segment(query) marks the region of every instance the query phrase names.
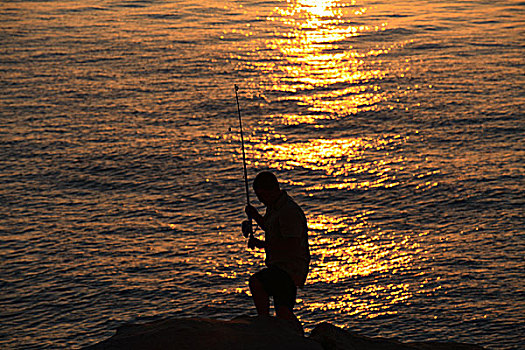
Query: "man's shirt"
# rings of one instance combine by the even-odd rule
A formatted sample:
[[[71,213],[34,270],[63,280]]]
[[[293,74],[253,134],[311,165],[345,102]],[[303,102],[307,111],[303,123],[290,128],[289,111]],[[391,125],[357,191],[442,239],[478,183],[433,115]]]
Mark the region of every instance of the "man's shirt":
[[[263,218],[266,228],[265,234],[266,248],[266,257],[265,262],[267,266],[276,266],[287,272],[297,286],[303,287],[308,273],[310,258],[308,239],[307,232],[308,232],[307,221],[304,213],[297,203],[283,190],[275,205],[268,207]],[[287,238],[295,238],[297,243],[287,250],[278,249],[279,245]]]

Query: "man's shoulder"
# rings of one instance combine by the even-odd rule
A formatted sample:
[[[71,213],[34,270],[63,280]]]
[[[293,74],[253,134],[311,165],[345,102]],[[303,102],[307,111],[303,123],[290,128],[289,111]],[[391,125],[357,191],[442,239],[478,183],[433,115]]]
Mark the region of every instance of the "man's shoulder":
[[[302,218],[306,216],[305,215],[302,209],[299,205],[292,197],[287,194],[285,195],[287,196],[286,200],[281,207],[279,211],[281,213],[285,215],[286,216],[298,216]]]
[[[287,192],[283,190],[282,193],[282,195],[280,199],[278,209],[288,209],[288,208],[297,206],[298,208],[298,204],[295,201]]]

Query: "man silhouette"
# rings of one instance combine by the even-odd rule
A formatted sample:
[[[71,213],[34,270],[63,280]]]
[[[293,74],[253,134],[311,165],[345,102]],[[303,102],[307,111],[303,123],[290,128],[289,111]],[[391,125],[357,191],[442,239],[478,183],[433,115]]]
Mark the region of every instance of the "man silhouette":
[[[253,183],[253,187],[258,199],[266,206],[266,212],[263,217],[252,205],[247,205],[245,209],[248,216],[256,221],[259,226],[265,231],[265,241],[250,236],[248,246],[265,249],[265,263],[267,267],[251,276],[249,285],[258,315],[269,315],[270,301],[270,296],[273,296],[276,317],[291,321],[303,332],[301,324],[293,312],[298,287],[302,288],[305,283],[309,267],[310,257],[307,230],[307,221],[303,211],[299,206],[285,191],[280,189],[279,182],[273,173],[265,171],[258,174]]]

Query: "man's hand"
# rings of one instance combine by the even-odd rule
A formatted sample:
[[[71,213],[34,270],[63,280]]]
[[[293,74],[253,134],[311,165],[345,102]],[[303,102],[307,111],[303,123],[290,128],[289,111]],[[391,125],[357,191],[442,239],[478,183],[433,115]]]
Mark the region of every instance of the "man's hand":
[[[248,204],[245,208],[245,211],[249,218],[257,219],[256,218],[260,215],[257,210],[256,208],[251,205]]]
[[[256,208],[250,205],[245,206],[245,211],[249,218],[252,218],[258,225],[263,231],[266,231],[266,227],[264,221],[263,216],[260,215]]]
[[[258,248],[262,249],[266,249],[266,245],[265,241],[263,241],[252,236],[251,235],[248,241],[248,248],[251,249]]]

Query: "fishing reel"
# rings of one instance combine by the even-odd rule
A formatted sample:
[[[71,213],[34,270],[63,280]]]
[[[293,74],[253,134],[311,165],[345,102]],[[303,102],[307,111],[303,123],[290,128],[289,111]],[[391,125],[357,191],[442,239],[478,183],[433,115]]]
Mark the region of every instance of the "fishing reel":
[[[242,232],[244,237],[246,238],[250,237],[250,239],[248,242],[248,248],[253,250],[256,246],[256,244],[254,240],[252,240],[254,232],[252,222],[252,220],[246,220],[242,222]]]
[[[252,235],[253,235],[253,228],[252,221],[250,220],[246,220],[242,222],[242,232],[244,237],[247,238]]]

